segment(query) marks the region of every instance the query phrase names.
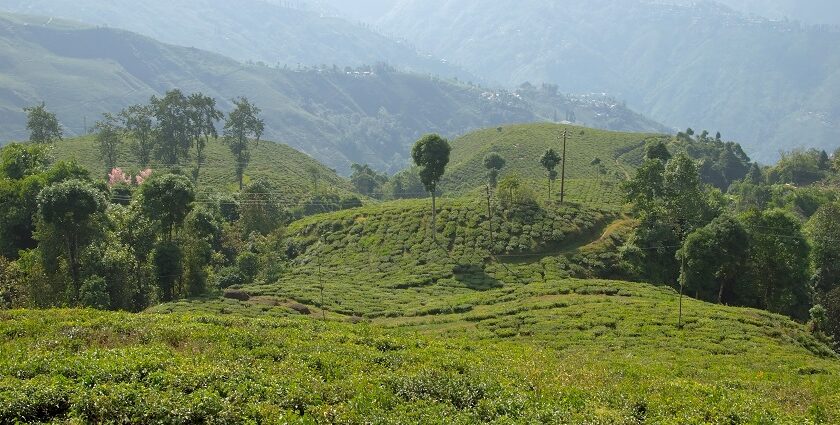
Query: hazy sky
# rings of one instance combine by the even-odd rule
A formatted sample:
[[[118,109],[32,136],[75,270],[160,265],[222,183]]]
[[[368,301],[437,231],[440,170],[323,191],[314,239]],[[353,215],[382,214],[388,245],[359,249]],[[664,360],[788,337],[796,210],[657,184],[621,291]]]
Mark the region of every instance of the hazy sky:
[[[787,18],[811,24],[827,24],[840,25],[840,0],[714,0],[740,11],[758,15],[773,19]],[[321,2],[329,5],[352,19],[373,23],[379,19],[401,0],[320,0]],[[695,2],[700,0],[672,0],[676,3]],[[657,0],[665,3],[670,0]]]

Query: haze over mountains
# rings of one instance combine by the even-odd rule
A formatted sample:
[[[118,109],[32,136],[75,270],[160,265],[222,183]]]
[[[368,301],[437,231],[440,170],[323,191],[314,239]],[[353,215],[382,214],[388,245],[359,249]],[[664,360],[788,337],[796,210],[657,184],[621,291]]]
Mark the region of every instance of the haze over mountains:
[[[511,85],[527,81],[549,81],[557,83],[564,92],[606,91],[626,100],[633,108],[673,127],[684,128],[689,126],[721,131],[726,137],[739,140],[757,157],[771,161],[779,150],[804,145],[828,148],[840,138],[840,53],[840,31],[747,17],[712,1],[688,5],[670,5],[637,0],[551,1],[408,0],[401,2],[378,23],[387,31],[397,33],[469,70],[482,70],[485,77]]]
[[[2,55],[0,102],[0,139],[19,140],[26,137],[24,107],[44,100],[58,116],[68,136],[83,134],[103,112],[115,112],[129,105],[148,102],[149,97],[177,87],[186,92],[200,91],[219,100],[221,108],[229,110],[231,98],[245,95],[263,109],[267,127],[264,138],[284,142],[302,150],[339,171],[346,172],[352,162],[368,163],[379,169],[393,172],[406,167],[410,143],[429,130],[455,136],[477,128],[515,122],[547,121],[573,110],[578,123],[617,130],[664,131],[662,126],[632,112],[611,99],[571,98],[557,93],[553,87],[536,87],[515,92],[504,92],[394,70],[386,66],[350,69],[335,67],[295,70],[243,64],[213,53],[165,44],[122,30],[89,27],[41,17],[26,18],[10,16],[0,18],[0,51]]]
[[[820,0],[810,2],[733,0],[701,1],[598,0],[585,2],[537,0],[518,1],[440,0],[309,0],[305,1],[255,0],[234,3],[217,0],[152,1],[137,3],[126,0],[111,1],[9,0],[0,6],[5,11],[76,20],[94,25],[128,29],[169,43],[200,48],[241,61],[255,61],[295,71],[301,66],[352,67],[385,62],[399,70],[481,83],[485,86],[512,91],[523,83],[556,85],[560,93],[603,93],[620,101],[606,103],[623,109],[618,115],[630,116],[621,102],[653,119],[645,124],[621,122],[594,114],[581,124],[620,130],[706,129],[742,143],[753,157],[766,162],[775,160],[779,151],[808,146],[830,149],[840,136],[840,30],[810,26],[838,21],[837,5]],[[370,154],[320,152],[337,137],[357,139],[353,144],[366,145],[372,139],[325,129],[320,124],[308,127],[318,137],[287,141],[342,169],[348,160],[370,162],[381,169],[394,169],[405,164],[406,152],[367,146],[357,148]],[[566,117],[567,107],[530,105],[539,112],[511,117],[526,120],[541,120]],[[457,117],[445,122],[431,122],[429,129],[448,129],[455,132],[475,128],[471,125],[450,125],[461,120]],[[411,137],[420,129],[413,128],[386,137]],[[275,136],[298,137],[294,131],[275,132]],[[800,19],[802,24],[767,19]],[[482,125],[496,125],[496,120],[477,120]],[[399,140],[403,149],[411,140]],[[386,143],[377,138],[374,147]],[[395,88],[391,93],[408,93]]]

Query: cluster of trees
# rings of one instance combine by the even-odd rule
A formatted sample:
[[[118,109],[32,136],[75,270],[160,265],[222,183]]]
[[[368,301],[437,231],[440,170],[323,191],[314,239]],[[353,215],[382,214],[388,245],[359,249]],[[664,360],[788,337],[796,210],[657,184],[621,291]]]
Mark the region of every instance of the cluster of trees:
[[[264,195],[277,192],[267,182],[257,181],[247,187],[237,196],[220,196],[212,200],[197,200],[193,182],[187,176],[169,173],[144,174],[133,192],[116,194],[117,185],[110,186],[73,162],[53,162],[46,147],[39,144],[12,144],[0,150],[0,307],[86,306],[104,309],[139,311],[154,303],[203,294],[254,279],[262,266],[268,269],[282,263],[272,256],[284,255],[282,228],[292,217],[278,199]]]
[[[95,123],[94,132],[106,173],[116,167],[123,144],[127,142],[136,162],[142,167],[148,167],[154,159],[158,164],[170,167],[185,166],[193,161],[192,178],[197,181],[206,158],[206,147],[210,140],[220,136],[216,125],[223,120],[223,140],[229,147],[235,158],[236,174],[242,190],[244,173],[250,159],[250,150],[255,140],[259,141],[264,129],[264,123],[260,117],[260,110],[245,98],[233,99],[233,109],[227,116],[217,108],[216,100],[201,93],[186,95],[177,89],[172,89],[160,98],[153,96],[148,104],[131,106],[116,114],[105,113],[100,121]],[[61,139],[62,133],[55,115],[46,110],[44,103],[24,110],[28,113],[28,128],[31,132],[30,141],[37,143],[51,143]]]
[[[809,190],[777,187],[771,190],[767,177],[768,169],[750,166],[740,181],[732,184],[728,195],[702,178],[702,161],[694,161],[686,152],[672,156],[666,143],[658,142],[647,146],[644,164],[639,167],[634,178],[624,185],[626,196],[639,220],[639,225],[625,246],[623,256],[629,269],[641,279],[675,285],[698,299],[725,304],[760,308],[805,320],[815,305],[822,304],[815,312],[828,311],[823,328],[831,330],[840,323],[840,307],[833,302],[840,298],[840,248],[840,208],[833,191]],[[767,188],[768,196],[757,203],[747,186]],[[803,191],[808,208],[795,208],[799,204],[790,201]]]

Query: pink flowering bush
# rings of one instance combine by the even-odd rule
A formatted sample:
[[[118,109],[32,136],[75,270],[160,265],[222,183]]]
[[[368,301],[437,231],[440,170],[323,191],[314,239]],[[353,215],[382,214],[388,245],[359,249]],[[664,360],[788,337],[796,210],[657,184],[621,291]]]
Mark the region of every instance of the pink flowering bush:
[[[110,187],[112,187],[118,184],[122,183],[130,185],[131,183],[131,176],[126,173],[120,168],[114,168],[108,175],[109,180],[108,183]]]
[[[144,184],[142,183],[147,180],[151,177],[152,173],[151,169],[147,168],[139,173],[135,178],[137,186]]]
[[[132,181],[138,186],[150,178],[152,174],[152,170],[148,168],[142,171],[132,179],[132,176],[126,173],[119,167],[112,169],[108,176],[108,182],[109,188],[119,184],[131,185]]]

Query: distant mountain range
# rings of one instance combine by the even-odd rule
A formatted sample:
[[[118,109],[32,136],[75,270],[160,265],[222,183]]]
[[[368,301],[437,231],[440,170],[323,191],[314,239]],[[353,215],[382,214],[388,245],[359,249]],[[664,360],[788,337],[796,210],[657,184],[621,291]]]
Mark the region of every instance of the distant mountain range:
[[[774,159],[779,150],[802,146],[835,148],[840,136],[840,31],[743,15],[719,3],[658,1],[634,0],[593,0],[584,2],[568,0],[402,0],[377,24],[386,31],[410,39],[418,46],[493,81],[514,85],[524,81],[557,83],[563,92],[604,91],[626,100],[630,106],[666,124],[682,128],[690,126],[722,132],[725,137],[739,140],[757,157],[766,161]]]
[[[641,131],[668,131],[663,126],[627,109],[619,102],[604,96],[569,97],[558,93],[556,85],[524,86],[517,90],[499,90],[417,74],[400,72],[385,65],[354,68],[337,67],[292,69],[274,68],[262,65],[246,65],[223,56],[191,48],[173,46],[122,30],[91,27],[51,18],[4,15],[0,20],[0,140],[26,139],[24,107],[43,101],[57,114],[68,135],[83,134],[103,112],[116,112],[131,104],[147,102],[150,97],[176,87],[186,92],[200,91],[219,100],[221,108],[228,109],[232,98],[245,95],[262,108],[267,127],[265,139],[281,141],[301,150],[341,172],[346,172],[352,162],[369,163],[381,170],[396,171],[407,165],[410,145],[425,132],[438,132],[451,137],[479,128],[522,122],[572,120],[578,123],[607,129]]]
[[[328,4],[273,0],[146,0],[142,1],[126,0],[5,0],[0,3],[0,11],[73,20],[92,25],[123,29],[151,37],[162,42],[215,52],[240,61],[262,62],[271,66],[277,65],[290,67],[323,65],[356,66],[386,62],[403,70],[477,81],[477,77],[441,60],[427,55],[422,55],[403,42],[388,38],[359,23],[333,17],[339,14]]]

